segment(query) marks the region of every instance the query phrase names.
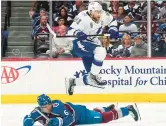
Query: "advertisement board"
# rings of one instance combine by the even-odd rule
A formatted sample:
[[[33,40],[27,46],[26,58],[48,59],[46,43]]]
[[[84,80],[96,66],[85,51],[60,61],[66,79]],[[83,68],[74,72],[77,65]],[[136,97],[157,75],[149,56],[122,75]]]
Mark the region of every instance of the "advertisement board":
[[[88,86],[79,86],[75,87],[75,91],[73,96],[66,96],[65,78],[73,77],[76,78],[81,78],[85,74],[87,74],[85,70],[81,60],[75,60],[41,61],[22,61],[24,62],[16,61],[3,61],[2,63],[1,72],[2,70],[1,76],[2,98],[2,102],[6,97],[10,102],[9,97],[26,97],[29,101],[38,95],[44,93],[52,95],[52,97],[64,97],[65,100],[69,99],[78,100],[82,97],[87,96],[93,101],[95,96],[98,96],[99,100],[107,99],[106,102],[112,99],[117,100],[121,98],[121,97],[126,95],[126,101],[130,101],[130,97],[134,98],[131,100],[138,100],[138,98],[143,99],[143,97],[146,97],[151,94],[156,95],[164,96],[162,98],[166,96],[166,60],[162,59],[156,60],[151,60],[146,59],[142,60],[107,60],[105,61],[101,70],[100,75],[107,84],[104,89],[96,88]],[[145,101],[151,101],[150,95],[148,100],[147,97]],[[107,98],[107,96],[113,97],[117,97],[118,99],[112,98]],[[165,99],[161,99],[162,101]]]

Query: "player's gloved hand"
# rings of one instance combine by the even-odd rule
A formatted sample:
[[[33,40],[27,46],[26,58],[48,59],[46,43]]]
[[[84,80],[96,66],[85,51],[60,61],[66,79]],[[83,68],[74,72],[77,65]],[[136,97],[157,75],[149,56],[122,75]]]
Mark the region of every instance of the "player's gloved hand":
[[[33,126],[34,122],[32,118],[31,118],[27,115],[24,117],[23,126]]]
[[[48,126],[62,126],[63,124],[63,119],[59,117],[54,118],[50,119],[49,123],[48,121]]]
[[[83,32],[79,31],[76,33],[76,37],[80,40],[84,40],[87,39],[88,36]]]
[[[111,27],[108,31],[108,32],[110,35],[110,39],[115,39],[119,38],[119,32],[117,28],[115,27]]]

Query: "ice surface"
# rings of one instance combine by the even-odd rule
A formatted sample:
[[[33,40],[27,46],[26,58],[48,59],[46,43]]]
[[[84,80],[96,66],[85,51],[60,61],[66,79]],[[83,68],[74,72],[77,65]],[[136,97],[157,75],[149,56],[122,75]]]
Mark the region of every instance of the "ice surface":
[[[94,126],[134,126],[166,126],[166,103],[140,103],[136,105],[138,105],[139,109],[142,119],[141,121],[135,122],[130,116],[113,121],[109,123],[105,124],[91,125]],[[18,105],[1,105],[1,112],[2,110],[1,117],[1,126],[23,126],[23,117],[27,114],[28,114],[33,110],[36,105],[34,104],[26,104],[20,105],[20,104]],[[106,106],[113,103],[89,103],[85,103],[89,109],[93,109],[95,107],[99,107]],[[119,103],[118,106],[119,107],[125,106],[129,104],[134,104],[132,103]],[[35,126],[41,126],[40,124],[36,123],[35,122]],[[90,126],[88,125],[83,125],[86,126]],[[81,104],[83,104],[82,102]]]

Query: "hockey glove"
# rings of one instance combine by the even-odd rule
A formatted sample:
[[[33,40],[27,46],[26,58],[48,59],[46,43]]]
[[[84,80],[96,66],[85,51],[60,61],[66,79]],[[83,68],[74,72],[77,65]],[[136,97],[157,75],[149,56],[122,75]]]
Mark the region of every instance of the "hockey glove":
[[[23,126],[33,126],[34,122],[34,120],[30,117],[27,115],[24,117]]]
[[[79,31],[76,33],[76,37],[80,40],[84,40],[87,39],[87,35],[83,32]]]
[[[48,126],[62,126],[63,124],[63,119],[59,117],[54,118],[50,119],[50,120],[48,124]]]
[[[117,28],[115,27],[111,27],[108,31],[108,32],[110,35],[110,39],[117,39],[119,37],[119,33]]]

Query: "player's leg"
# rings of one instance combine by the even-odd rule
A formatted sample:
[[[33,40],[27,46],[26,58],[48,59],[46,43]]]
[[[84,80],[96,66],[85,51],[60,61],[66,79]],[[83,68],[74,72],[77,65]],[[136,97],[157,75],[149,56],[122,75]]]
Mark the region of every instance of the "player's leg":
[[[87,108],[86,113],[86,118],[84,124],[98,124],[102,123],[102,117],[101,113],[95,111],[89,110]]]
[[[88,85],[85,81],[88,75],[88,74],[91,70],[92,62],[93,62],[94,56],[88,57],[89,56],[84,56],[83,58],[82,56],[82,61],[85,69],[86,71],[86,73],[78,78],[75,79],[75,83],[77,86],[81,86]]]
[[[91,70],[92,63],[94,59],[94,56],[90,57],[84,56],[83,58],[82,56],[82,61],[85,69],[88,74]]]
[[[110,122],[108,121],[116,120],[123,117],[128,116],[129,114],[133,117],[135,121],[138,121],[138,116],[137,112],[133,106],[131,105],[124,107],[119,108],[121,109],[115,109],[115,107],[116,106],[112,105],[111,106],[99,108],[95,108],[94,111],[100,112],[102,116],[102,122],[105,123]]]
[[[82,77],[74,79],[72,78],[66,80],[67,93],[70,95],[72,95],[74,91],[74,86],[81,86],[86,85],[97,86],[101,85],[102,86],[106,84],[104,83],[102,83],[98,77],[99,72],[103,63],[104,57],[105,59],[106,52],[104,48],[94,44],[90,42],[84,42],[76,41],[77,40],[73,41],[73,48],[72,53],[80,57],[82,57],[83,63],[87,72],[90,72],[89,75],[85,75]]]

